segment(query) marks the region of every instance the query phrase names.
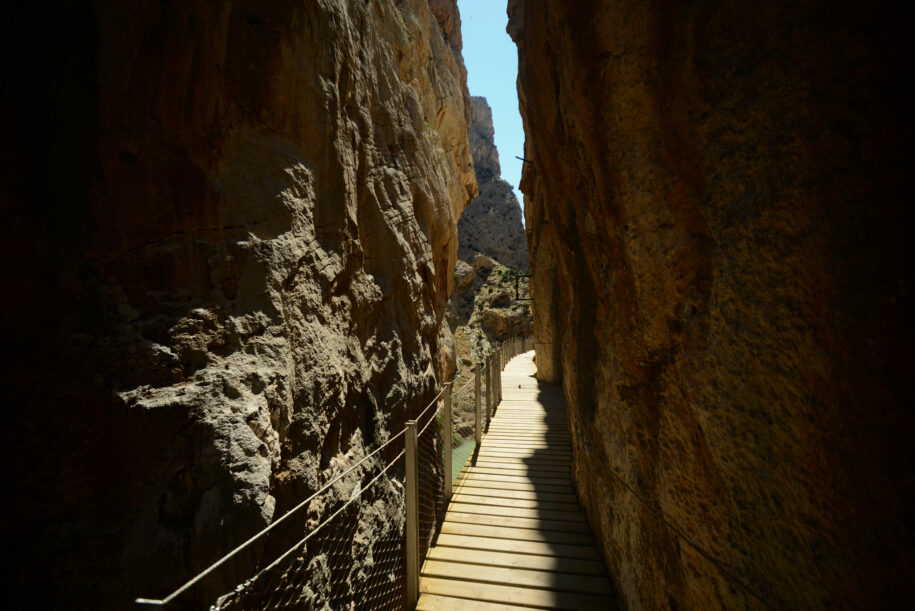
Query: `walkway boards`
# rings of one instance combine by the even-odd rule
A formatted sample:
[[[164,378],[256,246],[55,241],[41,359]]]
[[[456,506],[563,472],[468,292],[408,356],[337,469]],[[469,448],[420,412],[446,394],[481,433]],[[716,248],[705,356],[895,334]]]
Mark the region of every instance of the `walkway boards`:
[[[566,609],[607,611],[617,609],[611,583],[573,488],[570,479],[571,456],[564,398],[559,387],[536,382],[532,351],[513,358],[503,373],[503,398],[481,444],[475,464],[467,463],[454,488],[454,494],[434,548],[430,549],[422,569],[417,610],[435,610]]]

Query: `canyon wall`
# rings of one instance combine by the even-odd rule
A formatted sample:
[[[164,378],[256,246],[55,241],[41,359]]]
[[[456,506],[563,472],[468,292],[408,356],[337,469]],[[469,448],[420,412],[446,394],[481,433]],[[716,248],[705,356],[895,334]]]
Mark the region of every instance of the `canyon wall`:
[[[472,96],[472,121],[469,133],[469,139],[479,194],[467,207],[458,221],[459,243],[458,256],[469,263],[480,253],[522,273],[529,273],[528,253],[522,218],[521,207],[509,183],[502,179],[498,151],[495,145],[492,111],[485,98]]]
[[[540,378],[562,381],[570,406],[575,482],[624,604],[629,609],[842,608],[903,608],[913,597],[913,484],[911,391],[912,289],[905,209],[911,202],[911,107],[898,82],[912,56],[902,18],[888,3],[599,1],[586,3],[510,0],[508,29],[519,48],[519,94],[527,137],[523,180],[532,264],[537,365]]]
[[[132,597],[163,595],[262,527],[393,433],[436,393],[440,377],[440,330],[457,257],[456,219],[477,191],[467,139],[471,109],[461,53],[460,20],[454,0],[270,2],[98,2],[36,7],[22,4],[3,8],[2,165],[3,268],[7,272],[2,307],[5,475],[15,489],[2,502],[10,594],[34,608],[129,608]],[[250,557],[225,574],[219,587],[231,586],[251,574]],[[309,519],[321,519],[323,509],[311,508]]]

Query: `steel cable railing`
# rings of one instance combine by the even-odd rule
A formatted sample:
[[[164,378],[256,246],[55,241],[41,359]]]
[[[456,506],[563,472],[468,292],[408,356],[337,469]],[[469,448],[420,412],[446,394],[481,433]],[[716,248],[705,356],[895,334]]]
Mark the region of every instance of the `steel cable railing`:
[[[244,551],[251,554],[252,546],[283,524],[295,528],[302,522],[289,519],[308,507],[307,522],[301,538],[285,532],[285,538],[296,542],[229,593],[220,597],[210,609],[265,609],[354,608],[391,609],[414,605],[418,594],[418,572],[443,519],[451,493],[451,397],[456,378],[447,383],[407,426],[269,525],[163,599],[137,599],[138,603],[165,606],[181,601],[181,608],[193,608],[188,593],[214,572]],[[486,363],[492,368],[488,394],[493,398],[484,413],[477,413],[481,422],[501,396],[501,369],[526,346],[517,339],[504,342]],[[385,461],[382,452],[403,437],[406,448]],[[473,380],[478,398],[482,366],[477,366]]]
[[[406,452],[402,451],[364,486],[340,507],[276,560],[217,602],[215,609],[247,609],[270,610],[316,608],[398,608],[403,606],[403,557],[402,544],[404,528],[401,509],[402,497],[398,490],[391,490],[392,480],[380,480],[391,468],[400,463]],[[387,482],[389,495],[371,494],[372,488],[380,482]],[[374,502],[366,502],[367,496],[374,497]]]

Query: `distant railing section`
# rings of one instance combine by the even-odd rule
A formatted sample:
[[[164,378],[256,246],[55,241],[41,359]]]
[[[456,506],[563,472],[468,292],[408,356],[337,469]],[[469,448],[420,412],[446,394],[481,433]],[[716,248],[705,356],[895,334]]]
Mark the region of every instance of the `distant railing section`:
[[[445,383],[432,401],[406,427],[349,468],[329,481],[319,490],[163,599],[136,599],[139,604],[185,609],[199,607],[191,593],[242,554],[267,555],[273,547],[283,551],[253,575],[209,606],[214,610],[338,608],[413,609],[419,597],[419,572],[452,497],[452,391],[455,380]],[[503,342],[474,367],[475,422],[473,423],[477,446],[502,396],[502,372],[512,357],[533,349],[532,337],[512,338]],[[265,546],[267,554],[256,551]],[[396,442],[403,438],[403,448]]]

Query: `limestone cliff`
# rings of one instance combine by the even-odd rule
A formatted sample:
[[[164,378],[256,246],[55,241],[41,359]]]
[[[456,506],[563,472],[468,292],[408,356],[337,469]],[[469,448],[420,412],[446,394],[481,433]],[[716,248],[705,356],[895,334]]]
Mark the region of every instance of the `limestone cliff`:
[[[439,331],[451,286],[457,250],[456,219],[477,191],[467,139],[471,111],[460,47],[459,18],[454,0],[271,2],[99,2],[36,8],[26,3],[3,9],[2,163],[3,268],[7,273],[2,309],[5,470],[16,491],[3,499],[5,554],[17,563],[10,576],[33,608],[128,608],[132,596],[164,594],[284,511],[332,475],[342,455],[352,460],[402,427],[405,418],[435,395],[439,372]],[[250,558],[224,578],[228,586],[249,575]]]
[[[479,188],[479,196],[470,203],[458,221],[459,243],[458,257],[470,263],[476,254],[480,253],[522,273],[530,273],[526,240],[522,223],[521,208],[510,185],[500,177],[500,166],[498,152],[495,145],[492,111],[485,98],[473,96],[472,124],[468,134],[476,177]]]
[[[911,407],[908,377],[912,341],[910,252],[904,210],[911,201],[911,105],[896,82],[912,56],[901,15],[882,3],[755,2],[679,3],[640,1],[572,3],[511,0],[509,30],[519,47],[519,92],[527,137],[523,188],[532,261],[538,375],[562,382],[569,402],[577,486],[626,607],[633,609],[800,608],[902,608],[913,596]]]

